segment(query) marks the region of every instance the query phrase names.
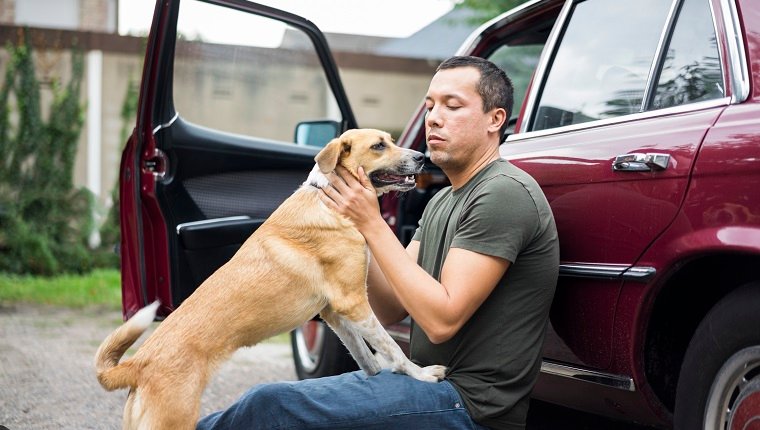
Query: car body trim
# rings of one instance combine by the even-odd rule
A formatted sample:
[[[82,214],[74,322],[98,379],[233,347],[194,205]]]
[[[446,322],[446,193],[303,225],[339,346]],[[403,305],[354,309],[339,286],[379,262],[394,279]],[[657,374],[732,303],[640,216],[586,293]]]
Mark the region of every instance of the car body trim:
[[[749,97],[750,89],[750,80],[745,50],[739,17],[736,5],[734,0],[720,0],[721,8],[726,34],[728,46],[729,64],[732,90],[731,101],[734,104],[743,102]]]
[[[158,125],[153,129],[152,134],[155,135],[159,130],[170,127],[178,118],[178,112],[175,112],[174,116],[167,122],[163,124]]]
[[[602,385],[609,387],[632,392],[636,391],[635,382],[630,376],[612,374],[570,366],[545,360],[543,360],[541,367],[541,372],[545,374],[567,378]]]
[[[545,3],[549,0],[530,0],[500,14],[477,27],[465,40],[456,51],[455,55],[469,55],[476,47],[484,34],[491,33],[496,29],[501,28],[507,25],[516,18],[520,17],[524,14],[529,13],[533,10],[538,8],[543,3]]]
[[[558,41],[560,36],[563,32],[569,15],[574,3],[574,0],[567,0],[563,6],[548,37],[547,41],[541,54],[538,64],[534,73],[535,78],[540,80],[533,83],[529,88],[529,92],[523,110],[525,113],[525,117],[521,123],[520,130],[514,130],[518,135],[526,132],[533,121],[535,116],[534,110],[538,95],[542,90],[551,58],[553,58]]]
[[[656,269],[652,267],[639,266],[635,266],[626,270],[622,275],[623,279],[636,281],[645,282],[649,280],[656,275]]]
[[[628,265],[608,264],[601,265],[593,264],[560,264],[559,271],[560,276],[575,277],[600,278],[607,279],[618,278],[624,273],[629,266]]]
[[[182,230],[187,228],[196,226],[213,224],[218,223],[222,223],[234,221],[245,221],[253,219],[249,216],[245,215],[246,216],[235,216],[219,218],[208,219],[202,220],[183,223],[177,225],[176,230],[177,234],[180,234]]]
[[[676,18],[676,12],[682,1],[678,0],[673,0],[660,36],[650,67],[647,78],[647,84],[645,87],[642,102],[639,108],[640,113],[646,111],[650,106],[654,97],[656,88],[658,84],[660,65],[665,54],[665,45],[669,43],[670,35],[674,30],[674,22]]]
[[[721,98],[666,108],[599,120],[541,130],[517,133],[508,136],[505,143],[507,144],[522,140],[533,138],[565,133],[573,131],[588,129],[637,120],[670,115],[674,115],[723,106],[731,104],[731,97]]]
[[[559,271],[559,275],[565,277],[578,277],[598,279],[615,279],[620,278],[626,280],[645,282],[656,274],[656,269],[652,267],[638,266],[632,266],[621,264],[574,264],[560,264]]]
[[[635,382],[630,376],[606,373],[563,364],[543,359],[540,371],[544,374],[568,378],[584,382],[597,384],[632,392],[636,391]],[[410,344],[410,333],[399,330],[387,329],[390,336],[398,342]]]

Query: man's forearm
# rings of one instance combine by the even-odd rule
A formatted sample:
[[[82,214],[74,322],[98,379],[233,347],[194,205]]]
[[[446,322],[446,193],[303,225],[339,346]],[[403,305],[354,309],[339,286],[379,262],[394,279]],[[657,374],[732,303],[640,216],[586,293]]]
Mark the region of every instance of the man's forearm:
[[[373,256],[370,256],[367,284],[368,296],[369,301],[372,308],[377,317],[383,325],[389,325],[400,321],[407,316],[407,312],[399,302],[385,277],[376,262]]]
[[[363,233],[368,243],[374,259],[395,299],[406,312],[411,315],[429,336],[433,333],[444,329],[441,327],[448,323],[445,317],[450,298],[443,285],[433,278],[418,265],[407,253],[388,226],[383,223],[377,225]]]

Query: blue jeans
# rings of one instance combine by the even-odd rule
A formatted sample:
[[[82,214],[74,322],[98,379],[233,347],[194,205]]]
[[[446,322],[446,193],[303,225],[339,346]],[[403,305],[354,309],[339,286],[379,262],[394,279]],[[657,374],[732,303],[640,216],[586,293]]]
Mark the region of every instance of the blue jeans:
[[[255,386],[226,410],[214,413],[200,420],[196,430],[219,429],[343,429],[379,430],[408,429],[420,430],[467,429],[481,430],[485,428],[472,421],[457,391],[449,382],[431,383],[418,381],[406,375],[395,374],[387,370],[369,378],[362,370],[336,376],[292,382],[282,382]]]

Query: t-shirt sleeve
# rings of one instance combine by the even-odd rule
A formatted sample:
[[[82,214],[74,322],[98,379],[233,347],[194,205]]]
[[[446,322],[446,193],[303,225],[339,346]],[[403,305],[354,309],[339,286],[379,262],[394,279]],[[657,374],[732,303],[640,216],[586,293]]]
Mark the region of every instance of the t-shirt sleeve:
[[[464,249],[483,254],[503,258],[514,264],[518,255],[530,242],[538,229],[539,223],[538,211],[530,193],[519,181],[504,175],[499,175],[488,180],[478,186],[473,192],[460,216],[457,232],[450,247]]]

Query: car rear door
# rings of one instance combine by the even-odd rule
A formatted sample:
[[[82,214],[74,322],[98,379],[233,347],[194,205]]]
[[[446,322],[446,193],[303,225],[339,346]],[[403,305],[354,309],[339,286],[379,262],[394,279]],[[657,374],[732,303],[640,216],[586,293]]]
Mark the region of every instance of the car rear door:
[[[357,126],[323,35],[312,23],[294,15],[241,0],[157,0],[152,27],[147,42],[136,125],[123,153],[120,174],[122,284],[124,313],[127,318],[156,298],[162,302],[158,315],[165,316],[177,307],[202,281],[228,259],[277,206],[303,182],[314,164],[313,159],[321,146],[344,130]]]
[[[635,264],[650,243],[673,221],[683,200],[698,149],[705,134],[729,102],[721,66],[709,0],[622,2],[614,0],[568,1],[542,58],[518,131],[502,147],[502,155],[533,175],[541,185],[553,209],[559,231],[562,264],[544,356],[561,371],[567,363],[582,369],[608,370],[614,375],[624,375],[609,382],[632,387],[631,370],[622,365],[632,339],[612,339],[620,288],[624,279],[645,284],[659,268]],[[616,352],[613,341],[622,346]]]

